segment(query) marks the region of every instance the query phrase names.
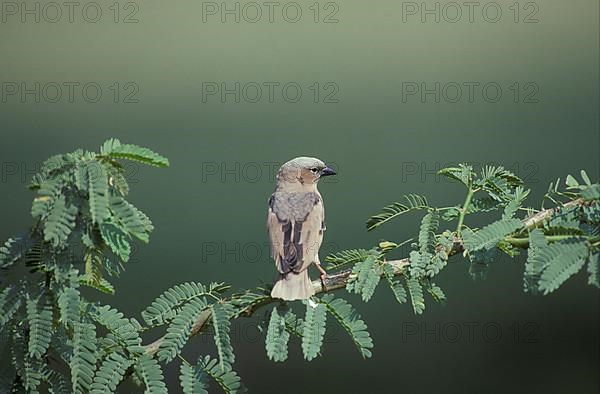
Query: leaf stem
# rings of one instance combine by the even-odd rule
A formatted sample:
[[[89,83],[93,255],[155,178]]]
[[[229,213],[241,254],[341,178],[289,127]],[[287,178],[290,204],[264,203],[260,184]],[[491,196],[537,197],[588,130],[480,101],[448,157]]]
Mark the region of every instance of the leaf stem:
[[[471,202],[473,196],[477,189],[473,189],[472,186],[469,186],[469,189],[464,203],[462,208],[461,208],[458,220],[456,231],[457,236],[460,236],[460,234],[463,224],[466,213],[469,206]]]
[[[177,356],[182,362],[182,363],[186,364],[186,365],[191,367],[191,365],[184,357],[179,354]]]
[[[547,241],[552,242],[558,241],[566,239],[576,238],[580,238],[589,239],[589,237],[582,235],[574,235],[570,234],[568,235],[546,235],[545,237]],[[529,243],[529,238],[508,237],[504,240],[515,246],[524,248],[528,247]]]

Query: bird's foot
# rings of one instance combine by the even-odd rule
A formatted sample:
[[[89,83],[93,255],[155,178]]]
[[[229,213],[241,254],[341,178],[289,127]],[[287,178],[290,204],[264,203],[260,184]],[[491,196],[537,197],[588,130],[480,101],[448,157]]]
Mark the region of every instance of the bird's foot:
[[[320,264],[316,264],[316,267],[320,273],[320,277],[321,283],[323,290],[327,291],[326,284],[326,280],[328,277],[327,272],[322,268]]]
[[[320,276],[322,286],[325,291],[327,290],[326,284],[326,280],[328,277],[327,273],[324,271],[323,271]]]

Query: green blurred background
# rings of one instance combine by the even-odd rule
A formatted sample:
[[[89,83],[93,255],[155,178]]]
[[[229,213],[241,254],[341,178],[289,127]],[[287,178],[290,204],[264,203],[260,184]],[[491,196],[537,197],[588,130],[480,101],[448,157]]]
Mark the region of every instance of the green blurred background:
[[[599,175],[598,2],[593,0],[526,2],[475,2],[472,15],[463,3],[438,2],[361,1],[274,3],[272,17],[265,3],[239,2],[239,24],[234,13],[221,15],[222,8],[236,10],[235,2],[169,1],[147,0],[130,2],[78,2],[70,16],[68,7],[59,4],[62,16],[47,2],[3,2],[0,22],[1,130],[1,172],[0,239],[24,231],[31,221],[29,209],[32,196],[24,187],[37,166],[48,156],[81,148],[95,150],[109,136],[152,148],[172,160],[169,169],[148,169],[133,165],[127,166],[132,185],[131,201],[150,215],[156,227],[148,246],[138,245],[125,274],[118,279],[115,297],[93,296],[135,316],[163,290],[181,281],[225,281],[240,289],[271,281],[275,273],[266,248],[265,215],[275,166],[297,155],[314,155],[333,165],[340,174],[320,185],[327,209],[327,233],[322,255],[345,248],[370,246],[382,239],[401,241],[416,234],[420,216],[405,217],[372,233],[365,232],[364,219],[406,192],[423,193],[436,205],[458,204],[464,197],[461,187],[436,177],[433,171],[452,163],[501,164],[521,175],[533,189],[529,202],[537,206],[550,181],[585,168],[595,180]],[[409,306],[395,304],[389,290],[382,286],[368,305],[349,295],[368,324],[376,345],[372,360],[362,360],[347,337],[332,324],[321,359],[304,363],[298,342],[292,340],[290,358],[284,365],[268,362],[255,318],[233,324],[237,369],[252,393],[398,393],[503,393],[507,392],[598,393],[600,365],[598,291],[587,286],[582,272],[554,294],[537,298],[522,293],[523,258],[497,260],[483,283],[470,280],[465,260],[456,257],[437,280],[450,299],[445,307],[430,302],[424,316],[414,316]],[[185,353],[190,359],[213,350],[209,338],[193,338]],[[166,372],[171,392],[179,392],[177,365],[171,365]],[[238,82],[239,103],[233,92],[221,97],[222,87],[235,91]],[[125,386],[123,392],[136,392],[135,387]]]

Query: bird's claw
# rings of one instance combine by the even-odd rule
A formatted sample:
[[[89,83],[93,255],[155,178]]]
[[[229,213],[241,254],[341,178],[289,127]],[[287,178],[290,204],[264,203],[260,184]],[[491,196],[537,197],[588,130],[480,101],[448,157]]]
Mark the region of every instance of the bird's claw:
[[[327,273],[325,272],[323,272],[320,276],[322,286],[324,290],[327,290],[326,284],[326,280],[328,277]]]

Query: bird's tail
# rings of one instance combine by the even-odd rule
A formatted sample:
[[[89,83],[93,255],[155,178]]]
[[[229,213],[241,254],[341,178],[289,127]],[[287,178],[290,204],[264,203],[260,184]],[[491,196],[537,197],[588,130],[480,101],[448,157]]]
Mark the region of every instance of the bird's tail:
[[[279,274],[277,279],[271,292],[271,297],[287,300],[307,299],[314,295],[314,290],[306,269],[299,273],[290,272],[286,274]]]

